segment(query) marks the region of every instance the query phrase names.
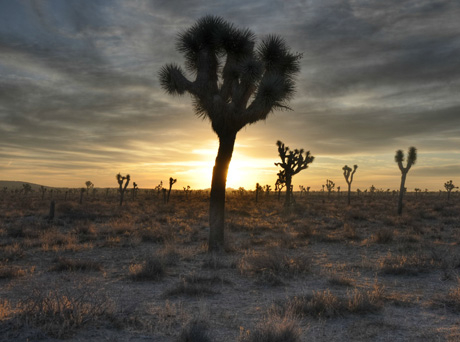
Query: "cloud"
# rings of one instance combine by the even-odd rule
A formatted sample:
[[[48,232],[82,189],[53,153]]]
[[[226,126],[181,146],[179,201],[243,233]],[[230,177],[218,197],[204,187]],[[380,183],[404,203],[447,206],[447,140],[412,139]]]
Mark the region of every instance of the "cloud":
[[[460,47],[458,19],[460,12],[460,3],[452,1],[371,1],[361,2],[340,0],[256,1],[217,2],[200,0],[186,1],[88,1],[8,1],[0,3],[0,129],[2,157],[17,163],[36,165],[40,162],[58,169],[81,170],[86,162],[90,168],[135,164],[155,160],[162,163],[191,162],[191,150],[209,149],[209,141],[216,141],[208,123],[195,119],[189,97],[169,97],[160,89],[157,74],[161,66],[170,62],[183,63],[183,57],[175,49],[175,36],[205,14],[221,15],[238,26],[248,27],[260,37],[273,32],[285,37],[292,49],[303,53],[302,66],[297,85],[298,92],[291,104],[295,111],[274,113],[266,122],[247,127],[239,133],[237,150],[253,158],[276,159],[275,141],[281,139],[289,146],[307,148],[316,156],[325,155],[339,159],[343,156],[387,153],[413,145],[424,151],[458,153],[460,91]],[[435,170],[427,169],[426,174],[434,174]]]

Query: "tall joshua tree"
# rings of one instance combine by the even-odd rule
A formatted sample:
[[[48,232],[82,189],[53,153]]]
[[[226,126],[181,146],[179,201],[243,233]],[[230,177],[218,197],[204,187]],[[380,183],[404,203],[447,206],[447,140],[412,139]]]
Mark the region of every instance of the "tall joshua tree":
[[[408,152],[407,163],[406,167],[403,166],[404,154],[402,150],[396,151],[395,160],[398,164],[398,166],[402,174],[401,181],[399,196],[398,205],[398,215],[402,215],[403,201],[403,196],[405,192],[405,183],[407,174],[410,170],[411,166],[415,164],[417,157],[417,151],[415,147],[410,147]]]
[[[124,194],[128,186],[130,179],[130,175],[122,176],[120,173],[116,175],[116,178],[119,185],[120,201],[120,206],[122,206]],[[126,181],[124,185],[123,184],[126,179]]]
[[[292,177],[296,174],[305,169],[308,168],[308,164],[313,163],[314,157],[310,155],[310,151],[305,152],[305,156],[303,155],[304,151],[303,149],[296,149],[292,151],[287,147],[281,141],[277,141],[279,155],[282,161],[281,163],[275,163],[275,165],[282,167],[285,176],[286,182],[286,194],[285,207],[289,207],[291,200],[292,184]]]
[[[354,174],[356,171],[358,167],[358,165],[354,165],[353,167],[353,171],[348,165],[346,165],[341,169],[345,172],[343,173],[348,186],[348,205],[350,205],[351,191],[351,186],[353,179]]]
[[[170,195],[172,189],[173,183],[174,185],[177,181],[177,179],[175,179],[171,177],[170,176],[169,183],[169,189],[167,195],[167,201],[165,202],[169,203]]]
[[[300,70],[300,54],[292,53],[280,37],[273,35],[268,36],[255,47],[256,43],[255,35],[248,29],[240,29],[220,17],[205,16],[179,35],[177,41],[177,50],[186,56],[185,66],[195,80],[189,80],[180,66],[173,64],[167,64],[159,72],[160,83],[169,94],[176,95],[190,94],[194,100],[195,111],[198,116],[207,118],[211,121],[211,125],[219,140],[219,147],[213,171],[211,186],[209,224],[210,222],[209,251],[222,250],[224,243],[224,221],[225,193],[227,174],[233,151],[237,133],[245,126],[267,118],[269,113],[278,109],[288,109],[286,102],[294,95],[294,77]]]

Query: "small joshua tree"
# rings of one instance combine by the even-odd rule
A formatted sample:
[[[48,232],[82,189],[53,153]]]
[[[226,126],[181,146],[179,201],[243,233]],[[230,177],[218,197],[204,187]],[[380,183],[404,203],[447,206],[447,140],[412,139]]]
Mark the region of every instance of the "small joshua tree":
[[[256,190],[255,188],[256,194],[256,203],[258,203],[259,193],[263,191],[263,187],[258,183],[256,183]]]
[[[333,190],[335,186],[335,183],[331,180],[327,179],[326,182],[326,187],[328,192],[328,196],[330,196],[330,194]]]
[[[284,170],[282,170],[277,173],[278,178],[275,184],[275,192],[279,193],[278,194],[278,202],[280,199],[282,189],[285,187],[286,182],[286,178]]]
[[[85,182],[86,188],[87,197],[89,194],[89,190],[93,188],[94,188],[94,184],[90,181],[87,181]]]
[[[285,207],[289,206],[291,202],[292,184],[292,177],[296,174],[305,169],[308,168],[308,164],[313,163],[314,157],[310,155],[310,151],[305,152],[305,156],[303,155],[304,151],[303,149],[296,149],[292,151],[285,144],[280,141],[277,141],[279,155],[282,161],[281,163],[275,163],[275,165],[279,166],[283,169],[286,179],[286,194]]]
[[[44,200],[44,197],[47,190],[44,186],[41,186],[40,189],[42,200]]]
[[[133,201],[135,200],[136,194],[138,191],[139,190],[138,186],[136,182],[133,182],[132,197]]]
[[[408,153],[407,163],[406,167],[403,166],[404,154],[402,150],[396,150],[395,161],[397,163],[402,175],[401,178],[401,182],[399,194],[398,207],[398,215],[402,215],[403,203],[403,198],[405,191],[405,183],[407,174],[412,166],[415,164],[417,157],[417,151],[415,147],[410,147]]]
[[[31,192],[32,192],[32,188],[30,184],[25,184],[27,183],[23,184],[22,183],[23,189],[22,189],[23,191],[25,196],[29,195],[27,194]]]
[[[450,195],[452,190],[454,189],[458,189],[460,187],[456,187],[453,183],[452,180],[450,180],[444,184],[444,186],[447,191],[447,195],[448,195],[447,199],[450,200]]]
[[[169,182],[169,190],[167,196],[167,203],[169,203],[170,195],[172,189],[173,183],[174,185],[177,181],[177,179],[172,179],[174,178],[170,177]]]
[[[264,186],[263,189],[265,192],[266,196],[269,196],[271,189],[271,185],[268,185],[268,184]]]
[[[187,200],[188,200],[189,194],[190,192],[191,194],[191,188],[188,184],[187,187],[183,187],[184,193],[185,191],[186,199]]]
[[[120,200],[120,204],[118,205],[122,206],[124,194],[128,186],[130,179],[130,175],[122,176],[120,173],[116,175],[116,178],[119,185]],[[124,185],[123,184],[126,179],[126,181]]]

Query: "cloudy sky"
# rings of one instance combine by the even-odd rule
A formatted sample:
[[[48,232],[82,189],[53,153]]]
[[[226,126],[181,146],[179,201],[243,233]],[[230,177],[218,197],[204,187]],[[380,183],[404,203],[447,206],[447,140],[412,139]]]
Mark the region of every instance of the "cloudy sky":
[[[329,178],[345,188],[342,170],[343,165],[359,164],[354,185],[362,189],[372,186],[395,189],[399,186],[400,172],[394,160],[395,151],[413,146],[418,148],[418,161],[410,172],[406,183],[409,189],[420,188],[438,191],[449,178],[460,185],[460,24],[460,2],[444,0],[278,0],[201,1],[197,0],[97,0],[85,1],[17,0],[0,2],[0,179],[26,181],[52,186],[82,186],[89,179],[98,187],[116,186],[115,173],[130,174],[140,187],[153,187],[172,176],[178,179],[177,187],[208,188],[218,143],[209,123],[194,115],[190,97],[170,97],[159,87],[158,72],[162,65],[171,62],[183,64],[183,58],[175,49],[175,36],[206,14],[219,15],[240,27],[249,28],[259,37],[274,33],[283,36],[293,51],[303,53],[301,72],[297,80],[297,93],[291,104],[293,111],[275,112],[265,121],[244,128],[238,135],[227,186],[254,188],[255,182],[275,184],[278,156],[275,142],[281,140],[291,147],[308,149],[316,158],[309,168],[294,177],[295,190],[299,184],[317,189]]]

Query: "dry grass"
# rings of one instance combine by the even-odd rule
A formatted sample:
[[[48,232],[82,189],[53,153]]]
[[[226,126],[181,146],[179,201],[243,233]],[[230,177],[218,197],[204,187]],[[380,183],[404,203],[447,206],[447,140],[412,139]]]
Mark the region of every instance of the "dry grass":
[[[272,196],[264,197],[255,205],[253,194],[228,196],[227,208],[226,253],[207,254],[209,194],[195,191],[187,201],[181,192],[173,193],[171,202],[165,206],[155,193],[141,191],[136,201],[128,197],[122,208],[118,206],[115,192],[106,198],[84,198],[83,205],[57,198],[56,217],[51,223],[44,219],[49,209],[49,201],[31,196],[26,202],[18,195],[0,199],[0,340],[48,340],[68,338],[75,340],[134,340],[145,339],[163,341],[192,340],[235,341],[297,341],[303,339],[336,341],[340,339],[370,341],[383,337],[397,341],[437,338],[447,340],[460,334],[454,330],[458,318],[460,293],[457,280],[460,268],[459,197],[453,197],[451,203],[432,204],[439,199],[434,193],[415,198],[408,194],[404,215],[396,216],[396,201],[390,194],[381,194],[353,196],[351,208],[345,205],[345,197],[315,193],[300,197],[295,194],[296,203],[289,212]],[[205,318],[196,319],[204,307],[209,313]],[[377,274],[381,285],[373,287]]]

